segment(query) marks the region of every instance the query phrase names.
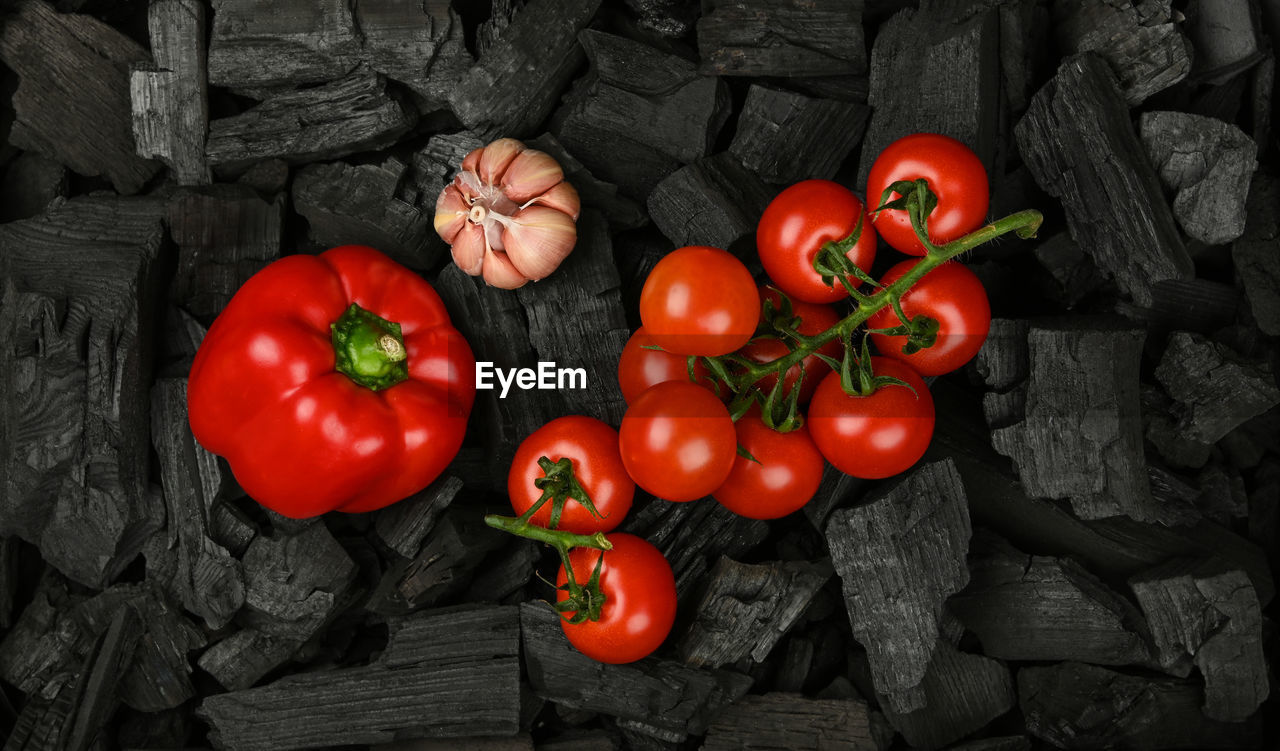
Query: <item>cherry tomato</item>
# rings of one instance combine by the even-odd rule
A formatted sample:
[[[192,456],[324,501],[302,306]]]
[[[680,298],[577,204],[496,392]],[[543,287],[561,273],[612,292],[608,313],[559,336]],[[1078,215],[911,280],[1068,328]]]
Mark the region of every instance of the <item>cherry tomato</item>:
[[[658,549],[643,539],[626,533],[618,533],[607,536],[613,547],[609,552],[580,547],[571,549],[568,557],[578,584],[586,584],[602,554],[600,586],[604,599],[599,620],[570,624],[562,619],[562,628],[570,643],[585,655],[600,662],[618,664],[636,661],[650,654],[663,643],[670,631],[676,614],[677,598],[674,576],[670,565]],[[556,578],[558,588],[568,581],[567,573],[562,565]],[[560,602],[569,598],[566,590],[558,590],[557,598]]]
[[[922,314],[939,321],[938,336],[933,346],[919,350],[908,356],[902,350],[908,337],[872,333],[872,341],[882,355],[908,363],[921,376],[939,375],[956,370],[975,356],[985,341],[990,328],[991,314],[989,303],[982,283],[972,271],[957,262],[947,262],[925,275],[901,297],[902,309],[910,319]],[[886,307],[868,319],[867,328],[891,328],[902,324],[891,307]],[[911,269],[915,261],[904,261],[888,270],[880,282],[890,285]]]
[[[633,334],[624,347],[618,363],[618,378],[623,397],[629,403],[650,386],[667,381],[689,381],[687,355],[678,355],[662,350],[649,349],[650,346],[656,346],[642,326]],[[701,361],[696,361],[694,370],[697,384],[711,390],[710,373]]]
[[[593,516],[586,507],[571,499],[566,501],[557,528],[578,534],[613,530],[625,517],[632,505],[635,487],[622,462],[617,431],[600,420],[585,416],[567,416],[552,420],[528,436],[518,447],[508,475],[508,493],[516,515],[522,515],[542,496],[534,481],[547,475],[537,461],[545,456],[554,463],[565,457],[571,460],[574,477],[590,499],[600,516]],[[551,504],[549,500],[531,518],[532,522],[544,528],[550,525]]]
[[[802,334],[811,336],[825,331],[838,323],[841,317],[828,305],[808,303],[792,299],[792,312],[802,320],[796,331]],[[802,363],[806,377],[799,396],[800,403],[807,403],[823,378],[832,369],[815,354],[806,357],[798,364],[788,369],[784,376],[784,389],[790,390],[799,377]],[[789,351],[787,346],[781,339],[760,337],[752,340],[741,350],[741,354],[753,362],[765,363],[786,355]],[[838,359],[841,352],[840,340],[834,340],[819,348],[818,352]],[[758,381],[757,387],[766,393],[772,389],[777,380],[775,375],[771,374]],[[776,291],[768,287],[760,287],[761,297],[770,299],[776,306],[780,306],[781,299]]]
[[[864,223],[858,241],[845,256],[864,271],[868,271],[874,259],[876,247],[876,234],[860,200],[844,186],[828,180],[813,179],[797,183],[780,192],[766,208],[758,224],[756,241],[762,265],[772,281],[783,291],[794,299],[812,303],[832,303],[847,298],[847,292],[838,281],[828,287],[813,266],[815,257],[825,242],[840,240],[850,235],[861,217]],[[850,277],[855,287],[861,283],[855,278]]]
[[[827,461],[846,474],[865,479],[881,479],[901,473],[916,463],[928,447],[932,436],[935,417],[933,400],[925,382],[909,366],[899,361],[881,357],[871,357],[874,374],[895,377],[910,385],[914,391],[900,385],[887,385],[866,396],[849,396],[842,390],[838,373],[832,372],[820,385],[809,407],[807,423],[813,440]]]
[[[675,250],[661,259],[650,273],[641,291],[640,314],[643,326],[655,344],[674,354],[716,356],[730,353],[744,345],[754,334],[760,318],[760,303],[755,283],[745,265],[727,251],[705,246],[687,246]]]
[[[945,244],[979,228],[985,221],[989,203],[989,186],[983,163],[967,145],[951,137],[930,133],[919,133],[900,138],[883,150],[872,165],[867,182],[868,202],[880,206],[883,191],[896,181],[924,178],[937,198],[937,205],[927,219],[929,241],[937,245]],[[886,210],[873,215],[874,226],[881,237],[891,246],[904,253],[923,256],[925,252],[911,225],[907,212],[900,210]]]
[[[724,404],[709,391],[689,382],[671,381],[651,386],[631,403],[621,423],[620,444],[623,463],[633,480],[644,489],[658,497],[677,502],[691,501],[709,495],[726,480],[736,456],[736,440],[733,422]]]
[[[736,421],[735,426],[738,444],[757,461],[737,456],[728,479],[712,495],[718,502],[738,515],[755,519],[773,519],[785,516],[799,509],[812,498],[821,481],[825,463],[821,454],[804,426],[785,434],[768,428],[761,419],[758,409]]]

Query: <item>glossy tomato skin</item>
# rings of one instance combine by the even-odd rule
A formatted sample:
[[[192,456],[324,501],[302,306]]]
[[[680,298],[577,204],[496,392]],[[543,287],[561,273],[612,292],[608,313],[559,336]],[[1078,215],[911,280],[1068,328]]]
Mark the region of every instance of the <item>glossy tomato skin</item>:
[[[821,481],[825,464],[823,457],[804,426],[784,434],[768,428],[761,419],[757,409],[735,422],[738,444],[758,461],[737,456],[728,479],[712,495],[719,503],[740,516],[763,520],[783,517],[803,507],[813,496]]]
[[[756,241],[762,264],[770,279],[783,291],[794,299],[811,303],[830,303],[848,298],[842,284],[826,285],[813,267],[814,258],[825,242],[840,240],[850,235],[862,217],[863,225],[858,241],[846,256],[865,272],[870,269],[875,257],[876,233],[861,201],[844,186],[829,180],[812,179],[797,183],[780,192],[767,207],[758,223]],[[853,279],[855,287],[861,283]]]
[[[624,518],[632,506],[635,486],[622,463],[617,430],[593,417],[574,415],[552,420],[528,436],[517,449],[508,477],[508,492],[515,514],[522,515],[538,500],[542,492],[535,485],[536,480],[546,475],[537,460],[544,456],[555,462],[567,457],[573,462],[574,475],[601,516],[593,516],[585,507],[571,499],[565,502],[558,528],[577,534],[612,531]],[[549,500],[531,518],[532,523],[546,528],[550,524],[551,504]]]
[[[792,299],[792,312],[802,320],[796,331],[807,336],[813,336],[827,330],[839,322],[840,315],[829,305],[809,303]],[[784,375],[784,389],[790,390],[798,378],[803,364],[805,379],[798,399],[801,404],[808,403],[820,382],[832,369],[815,354],[803,358],[800,364],[790,367]],[[752,340],[741,350],[741,354],[754,362],[765,363],[786,355],[789,351],[786,344],[778,338],[759,337]],[[838,359],[841,352],[840,340],[834,340],[819,348],[817,352]],[[776,307],[780,307],[781,299],[776,290],[765,286],[760,289],[762,299],[770,299]],[[767,393],[772,389],[777,380],[775,375],[771,374],[758,381],[758,388]]]
[[[687,355],[678,355],[662,350],[649,349],[655,343],[642,326],[633,334],[624,347],[618,363],[618,379],[622,394],[627,403],[631,403],[645,390],[655,384],[670,381],[689,381]],[[711,389],[710,374],[703,362],[697,361],[694,370],[698,385]]]
[[[607,536],[613,547],[609,552],[588,548],[573,548],[568,556],[577,582],[583,585],[589,580],[597,562],[603,553],[600,584],[605,599],[599,620],[572,624],[561,621],[563,631],[572,645],[585,655],[600,662],[618,664],[633,662],[649,655],[661,645],[669,633],[674,622],[677,602],[674,576],[670,565],[658,549],[643,539],[626,533],[618,533]],[[569,578],[562,565],[557,576],[557,587],[564,585]],[[558,589],[558,601],[568,600],[568,592]]]
[[[652,386],[640,395],[629,407],[623,418],[620,429],[620,449],[627,472],[638,485],[658,497],[677,502],[691,501],[709,495],[724,482],[732,468],[736,452],[736,440],[733,422],[724,404],[707,390],[688,382],[670,381]]]
[[[920,133],[906,136],[890,144],[875,160],[868,175],[867,194],[873,209],[879,205],[883,191],[897,181],[925,178],[939,202],[928,218],[929,239],[936,245],[944,244],[976,230],[984,224],[989,206],[989,186],[984,166],[975,153],[960,141],[940,134]],[[873,215],[874,225],[881,238],[892,247],[907,254],[922,256],[926,252],[916,235],[904,210],[886,210]]]
[[[988,299],[982,283],[972,271],[958,262],[948,261],[925,275],[901,297],[902,309],[910,319],[922,314],[939,321],[938,335],[934,345],[909,355],[902,353],[908,337],[871,333],[872,341],[882,355],[908,363],[921,376],[941,375],[958,369],[974,357],[984,344],[990,328],[991,312]],[[901,325],[896,313],[888,307],[879,311],[868,320],[867,328],[890,328]],[[889,269],[881,280],[884,285],[891,284],[908,272],[915,262],[905,261]]]
[[[881,357],[872,357],[872,366],[875,374],[895,377],[911,385],[915,392],[899,385],[884,386],[868,396],[849,396],[842,391],[838,372],[830,374],[819,387],[809,407],[807,425],[815,443],[827,461],[846,474],[863,479],[880,479],[897,475],[915,464],[929,446],[935,422],[934,404],[926,384],[909,366],[899,361]]]
[[[717,356],[730,353],[740,348],[753,336],[759,322],[760,305],[755,283],[745,265],[726,250],[705,246],[688,246],[674,250],[659,260],[647,278],[640,295],[640,314],[643,327],[655,343],[673,354]]]

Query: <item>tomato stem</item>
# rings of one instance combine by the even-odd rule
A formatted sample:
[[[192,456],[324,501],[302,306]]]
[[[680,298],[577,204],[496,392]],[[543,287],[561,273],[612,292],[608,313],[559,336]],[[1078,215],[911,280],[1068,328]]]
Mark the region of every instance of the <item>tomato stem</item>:
[[[613,546],[601,531],[586,536],[561,530],[549,529],[530,523],[527,517],[531,516],[531,510],[520,517],[512,517],[490,514],[483,518],[488,526],[515,535],[547,544],[556,549],[567,575],[566,588],[570,597],[554,606],[562,616],[567,611],[575,614],[567,620],[572,623],[598,619],[605,599],[599,584],[600,563],[604,556],[598,559],[595,571],[585,587],[576,581],[569,555],[570,548],[584,547],[605,551],[611,550]]]
[[[552,503],[548,528],[553,530],[558,528],[563,510],[568,500],[572,500],[582,506],[596,519],[604,518],[596,508],[589,495],[576,478],[572,460],[565,456],[554,462],[545,455],[536,460],[544,475],[534,480],[534,485],[543,492],[541,496],[516,520],[527,523],[537,511],[548,502]]]

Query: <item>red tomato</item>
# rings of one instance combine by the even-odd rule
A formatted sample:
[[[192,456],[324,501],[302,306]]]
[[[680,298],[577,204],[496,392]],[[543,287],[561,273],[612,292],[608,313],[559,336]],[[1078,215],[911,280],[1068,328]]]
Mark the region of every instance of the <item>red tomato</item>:
[[[626,533],[618,533],[607,536],[613,547],[609,552],[580,547],[570,550],[569,559],[577,583],[586,584],[602,554],[600,589],[605,598],[599,620],[570,624],[562,619],[562,628],[570,643],[585,655],[600,662],[615,664],[634,662],[650,654],[664,642],[675,620],[677,597],[674,576],[670,565],[658,549],[643,539]],[[569,581],[562,564],[557,575],[557,588]],[[566,590],[558,590],[557,601],[569,599]],[[563,614],[571,618],[573,611]]]
[[[757,247],[765,271],[777,286],[794,299],[812,303],[832,303],[847,298],[847,292],[838,281],[832,286],[825,285],[813,266],[814,259],[825,242],[843,239],[852,233],[859,219],[864,218],[859,241],[845,255],[863,271],[869,271],[875,256],[876,234],[860,200],[844,186],[828,180],[812,179],[794,184],[777,195],[762,214],[757,230]],[[855,287],[860,284],[856,278],[850,277]]]
[[[629,403],[650,386],[667,381],[688,381],[687,355],[678,355],[662,350],[647,349],[651,346],[656,346],[642,326],[633,334],[624,347],[618,363],[618,378],[623,397]],[[696,383],[710,390],[711,382],[703,379],[710,378],[710,373],[701,361],[697,361],[695,367]]]
[[[600,420],[585,416],[567,416],[552,420],[528,436],[518,448],[509,472],[508,491],[516,515],[522,515],[542,496],[534,481],[547,475],[537,462],[544,455],[554,463],[566,457],[572,461],[574,475],[601,517],[594,516],[581,504],[571,499],[566,501],[557,528],[578,534],[612,530],[624,519],[632,504],[635,487],[621,460],[617,431]],[[541,527],[549,527],[551,504],[549,500],[530,519]]]
[[[827,461],[846,474],[865,479],[881,479],[901,473],[916,463],[928,447],[932,436],[935,417],[933,400],[925,382],[910,367],[896,360],[873,356],[872,365],[875,374],[895,377],[909,384],[915,392],[901,385],[886,385],[868,396],[849,396],[842,390],[838,373],[832,373],[822,382],[810,405],[807,422],[813,440]]]
[[[738,515],[755,519],[773,519],[785,516],[799,509],[812,498],[821,481],[825,463],[821,454],[804,426],[791,432],[781,433],[767,427],[760,418],[758,409],[735,422],[738,444],[758,461],[737,456],[728,479],[712,494],[718,502]]]
[[[868,201],[879,207],[883,191],[896,181],[924,178],[937,198],[937,206],[927,219],[928,236],[935,245],[942,245],[978,229],[985,221],[989,203],[989,185],[984,167],[977,155],[963,143],[951,137],[930,133],[919,133],[904,137],[892,143],[879,154],[870,170],[867,183]],[[886,210],[873,215],[874,226],[881,237],[891,246],[904,253],[923,256],[925,252],[911,225],[907,212],[900,210]]]
[[[654,343],[675,354],[716,356],[731,353],[745,344],[755,332],[760,316],[760,303],[754,280],[744,264],[725,250],[703,246],[690,246],[677,249],[662,258],[651,271],[641,291],[640,314],[643,325]]]
[[[907,342],[907,337],[871,333],[873,343],[883,355],[908,363],[921,376],[939,375],[956,370],[975,356],[985,341],[990,328],[991,314],[989,303],[982,283],[972,271],[957,262],[947,262],[925,275],[901,297],[903,311],[911,318],[922,314],[939,321],[938,335],[934,345],[909,355],[903,353],[902,348]],[[891,328],[902,324],[891,307],[886,307],[872,316],[867,323],[868,328]],[[909,271],[916,262],[904,261],[888,270],[881,281],[887,286]]]
[[[691,501],[708,495],[723,483],[731,470],[736,454],[736,440],[733,422],[725,406],[709,391],[687,382],[670,381],[650,387],[631,403],[621,423],[620,442],[623,463],[633,480],[644,489],[658,497],[677,502]]]
[[[799,333],[810,336],[823,332],[837,324],[841,318],[834,309],[827,305],[809,303],[792,299],[792,311],[802,320],[797,329]],[[785,356],[789,351],[787,345],[779,339],[757,338],[748,343],[741,351],[742,355],[756,363],[765,363]],[[802,359],[805,375],[799,398],[801,403],[807,403],[823,378],[832,369],[815,354]],[[839,359],[841,352],[841,345],[838,339],[819,348],[818,352]],[[784,377],[784,389],[789,390],[800,376],[800,364],[788,369]],[[782,300],[776,291],[767,287],[760,287],[762,299],[769,298],[777,307]],[[771,374],[757,382],[757,387],[767,394],[776,382],[776,376]]]

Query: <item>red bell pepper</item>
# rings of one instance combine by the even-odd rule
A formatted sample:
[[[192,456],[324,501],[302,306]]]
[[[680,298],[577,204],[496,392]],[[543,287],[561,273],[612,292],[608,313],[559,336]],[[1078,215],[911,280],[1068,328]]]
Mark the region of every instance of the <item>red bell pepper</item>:
[[[320,254],[288,256],[270,264],[246,282],[211,326],[194,359],[188,386],[189,419],[194,436],[208,450],[226,458],[242,489],[264,506],[292,518],[312,517],[332,510],[363,512],[387,506],[425,487],[440,474],[460,449],[475,391],[475,359],[466,341],[453,327],[440,297],[423,278],[370,247],[344,246]]]

